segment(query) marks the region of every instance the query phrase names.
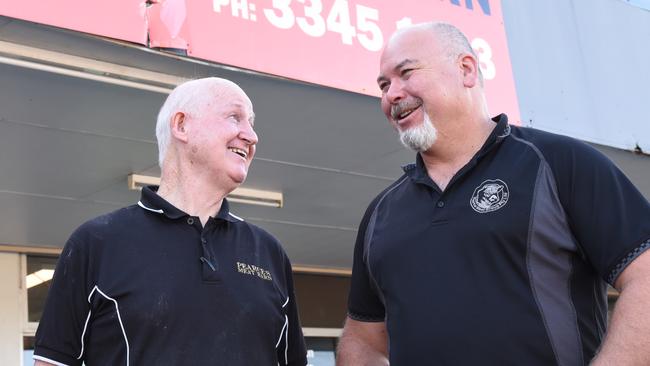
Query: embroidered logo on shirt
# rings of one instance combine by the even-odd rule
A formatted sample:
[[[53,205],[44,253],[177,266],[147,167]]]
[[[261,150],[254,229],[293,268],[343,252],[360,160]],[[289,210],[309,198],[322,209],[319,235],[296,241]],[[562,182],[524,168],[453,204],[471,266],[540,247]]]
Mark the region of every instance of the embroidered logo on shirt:
[[[474,190],[470,202],[471,207],[478,213],[486,213],[498,210],[507,203],[509,196],[509,190],[507,184],[503,181],[499,179],[493,180],[486,180]]]
[[[237,269],[239,273],[256,276],[264,280],[272,281],[272,277],[269,271],[259,267],[245,263],[237,262]]]

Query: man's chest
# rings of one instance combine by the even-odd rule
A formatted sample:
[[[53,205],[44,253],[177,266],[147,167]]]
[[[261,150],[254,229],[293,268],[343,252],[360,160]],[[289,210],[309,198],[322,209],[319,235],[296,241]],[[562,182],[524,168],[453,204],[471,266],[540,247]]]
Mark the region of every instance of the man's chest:
[[[155,329],[173,329],[180,333],[190,333],[216,326],[234,331],[247,327],[264,329],[273,334],[278,333],[284,321],[282,304],[286,301],[287,292],[284,275],[278,261],[262,246],[243,243],[235,243],[219,238],[208,239],[208,248],[214,266],[209,266],[200,259],[206,256],[199,237],[194,243],[190,238],[182,242],[163,240],[156,242],[154,250],[149,243],[136,243],[126,246],[118,244],[94,270],[93,275],[96,289],[89,297],[94,327],[110,327],[117,319],[128,333],[137,332],[143,334]]]

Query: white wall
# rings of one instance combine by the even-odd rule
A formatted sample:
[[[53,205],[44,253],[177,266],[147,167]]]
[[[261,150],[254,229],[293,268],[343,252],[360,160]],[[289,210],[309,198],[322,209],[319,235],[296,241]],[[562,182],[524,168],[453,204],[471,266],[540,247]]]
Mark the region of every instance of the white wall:
[[[0,252],[0,361],[0,365],[21,365],[22,359],[22,331],[23,313],[21,307],[21,296],[20,259],[20,255],[15,253],[6,253]]]
[[[648,69],[650,29],[650,11],[632,6],[621,0],[579,0],[517,1],[502,0],[503,14],[520,109],[522,124],[604,145],[633,151],[637,145],[646,153],[650,153],[650,115],[647,111],[650,104],[650,73]]]

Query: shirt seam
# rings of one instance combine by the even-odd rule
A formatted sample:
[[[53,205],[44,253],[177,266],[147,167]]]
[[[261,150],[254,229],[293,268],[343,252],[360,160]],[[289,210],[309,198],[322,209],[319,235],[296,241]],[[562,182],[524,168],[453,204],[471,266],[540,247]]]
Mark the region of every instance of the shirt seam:
[[[379,293],[378,294],[385,307],[385,300],[374,275],[373,275],[370,263],[370,255],[371,239],[372,239],[378,210],[384,199],[398,187],[404,183],[409,177],[405,175],[402,179],[397,182],[396,184],[383,194],[375,206],[371,215],[368,225],[364,234],[365,262],[366,262],[367,270],[371,280]],[[370,235],[369,238],[365,236]],[[370,232],[367,231],[371,228]]]

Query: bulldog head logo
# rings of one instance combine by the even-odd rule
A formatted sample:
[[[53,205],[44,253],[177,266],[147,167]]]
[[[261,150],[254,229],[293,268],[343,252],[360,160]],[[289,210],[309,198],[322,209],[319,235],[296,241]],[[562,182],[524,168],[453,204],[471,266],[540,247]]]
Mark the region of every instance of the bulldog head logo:
[[[507,203],[509,196],[509,192],[507,184],[501,180],[497,179],[493,180],[486,180],[474,190],[470,202],[471,207],[478,213],[488,213],[497,210],[502,207]]]

